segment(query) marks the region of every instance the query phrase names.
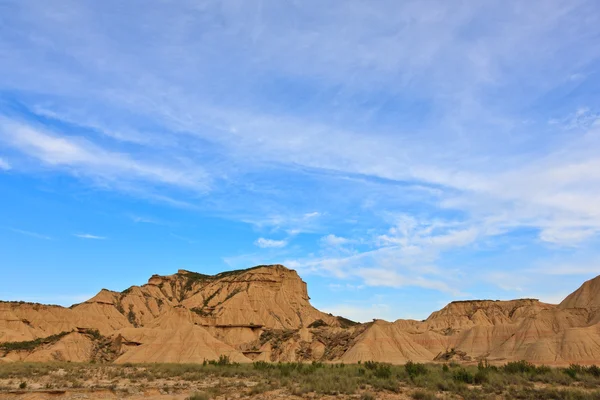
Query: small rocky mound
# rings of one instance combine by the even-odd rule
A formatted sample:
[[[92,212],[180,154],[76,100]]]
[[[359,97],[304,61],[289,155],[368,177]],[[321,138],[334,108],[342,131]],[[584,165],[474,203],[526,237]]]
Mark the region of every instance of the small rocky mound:
[[[466,352],[454,349],[452,349],[445,352],[438,354],[434,359],[434,361],[443,362],[448,362],[452,361],[459,362],[468,362],[473,360],[472,357],[468,356]]]
[[[581,308],[589,310],[595,310],[600,309],[600,276],[583,283],[581,287],[567,297],[557,306],[562,309],[570,309]]]

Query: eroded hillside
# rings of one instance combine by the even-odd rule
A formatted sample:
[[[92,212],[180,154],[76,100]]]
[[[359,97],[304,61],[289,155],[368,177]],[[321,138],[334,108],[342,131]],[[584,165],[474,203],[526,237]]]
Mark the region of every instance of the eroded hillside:
[[[441,361],[476,362],[481,359],[499,363],[521,359],[544,364],[600,363],[600,278],[589,281],[557,306],[530,299],[506,301],[463,301],[451,303],[424,321],[400,320],[393,322],[378,320],[363,325],[324,313],[311,306],[306,285],[296,272],[278,264],[222,273],[213,276],[182,270],[170,276],[153,275],[145,285],[132,287],[122,292],[102,290],[90,300],[69,308],[18,302],[0,302],[0,361],[88,361],[120,363],[161,362],[191,363],[227,356],[235,362],[268,361],[318,361],[351,363],[370,360],[402,364],[409,360],[424,362]]]

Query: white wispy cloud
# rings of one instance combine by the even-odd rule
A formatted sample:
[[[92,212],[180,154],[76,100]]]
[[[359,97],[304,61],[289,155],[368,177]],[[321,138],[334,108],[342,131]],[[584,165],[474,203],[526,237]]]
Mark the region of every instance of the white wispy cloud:
[[[208,48],[197,42],[181,41],[175,54],[168,40],[171,26],[157,33],[152,47],[156,52],[139,52],[143,65],[152,66],[152,73],[143,74],[143,87],[129,77],[136,66],[120,56],[123,47],[135,47],[148,36],[134,29],[131,42],[110,35],[112,47],[97,42],[98,34],[85,21],[89,13],[62,13],[89,45],[82,49],[70,39],[71,33],[56,28],[51,16],[34,12],[37,28],[67,46],[66,50],[84,65],[93,65],[99,54],[115,61],[115,73],[102,87],[74,85],[69,70],[48,68],[50,78],[12,79],[27,72],[20,68],[3,67],[6,79],[28,85],[47,83],[43,79],[63,82],[61,93],[88,95],[95,102],[106,103],[104,86],[108,84],[110,107],[130,109],[170,128],[169,142],[188,142],[195,151],[195,137],[217,143],[223,150],[236,158],[338,171],[396,180],[417,180],[426,185],[441,185],[463,193],[445,193],[442,205],[473,213],[492,198],[489,214],[505,213],[509,223],[538,226],[547,231],[540,238],[553,242],[574,241],[586,235],[571,232],[567,237],[556,234],[556,227],[572,216],[556,221],[551,216],[570,203],[588,203],[594,194],[572,194],[570,189],[549,185],[544,189],[535,184],[543,172],[530,170],[545,156],[539,154],[528,162],[518,161],[513,171],[485,167],[494,163],[497,143],[493,136],[477,141],[465,138],[465,130],[479,131],[482,124],[510,121],[511,115],[492,115],[477,104],[477,93],[498,81],[519,82],[521,75],[543,69],[553,77],[571,76],[580,72],[568,72],[572,65],[561,59],[548,62],[550,55],[568,53],[588,60],[599,54],[572,47],[572,41],[592,27],[578,24],[577,28],[551,39],[554,52],[531,54],[527,57],[510,57],[519,50],[543,48],[549,34],[569,25],[584,5],[523,9],[515,4],[450,8],[442,2],[433,7],[416,6],[388,3],[395,13],[363,13],[365,7],[356,2],[347,10],[337,10],[311,26],[281,29],[274,15],[264,10],[260,17],[264,41],[255,49],[257,59],[268,60],[268,69],[276,69],[282,73],[324,79],[327,84],[343,84],[351,94],[366,87],[391,90],[390,80],[393,76],[399,91],[417,86],[445,116],[441,135],[436,128],[422,133],[416,142],[408,135],[390,133],[386,127],[370,126],[369,131],[380,129],[376,140],[361,130],[332,124],[316,113],[307,118],[286,113],[260,112],[246,104],[236,108],[216,106],[192,89],[204,83],[184,73],[201,65]],[[145,163],[125,154],[98,150],[88,142],[73,143],[73,138],[34,136],[29,133],[14,144],[21,150],[54,166],[71,166],[84,173],[128,181],[132,174],[143,180],[202,190],[206,189],[207,181],[196,165],[186,167],[184,173],[172,168]],[[204,15],[239,27],[237,40],[223,36],[222,30],[206,24],[204,33],[231,47],[224,58],[214,59],[215,65],[237,65],[233,60],[246,58],[243,44],[257,33],[254,23],[231,11],[209,7]],[[34,110],[43,115],[110,133],[110,123],[100,117],[91,119],[84,102],[60,112],[36,104]],[[487,28],[510,34],[484,36],[486,42],[464,40],[462,28],[475,18],[479,19],[498,13],[504,14],[512,29],[494,23]],[[229,77],[221,82],[208,78],[214,90],[232,79],[260,79],[265,64],[249,64],[242,74],[237,68],[225,68],[222,72]],[[588,107],[578,107],[571,117],[558,117],[565,121],[578,120],[577,128],[593,126],[596,113]],[[158,146],[155,141],[146,142],[135,127],[128,127],[118,137],[148,146]],[[180,8],[164,9],[163,17],[192,14],[198,11],[183,3]],[[366,111],[350,107],[354,99],[349,95],[346,108],[339,110],[343,115]],[[14,64],[34,56],[22,50],[15,53]],[[525,208],[539,215],[516,215],[514,208],[518,205],[521,214]],[[176,64],[181,74],[172,82],[172,63]],[[475,159],[477,152],[486,152],[485,165]],[[506,76],[504,65],[512,65],[515,76]],[[532,23],[540,12],[547,17],[544,22]],[[406,26],[405,34],[392,33],[397,26]],[[447,139],[443,151],[435,151],[443,137]],[[411,15],[414,20],[409,26],[401,15]],[[533,87],[549,78],[531,80]],[[520,179],[517,185],[510,184],[516,173]],[[26,43],[34,49],[44,43]],[[473,126],[473,118],[480,118],[481,124]],[[472,143],[465,154],[464,141]],[[250,6],[246,11],[252,16],[256,11]],[[327,143],[322,142],[323,132],[327,132]],[[147,100],[161,97],[161,103]],[[293,234],[302,229],[289,227]],[[538,203],[554,201],[563,205]],[[298,43],[289,48],[282,43]],[[138,13],[127,7],[123,12]],[[410,54],[408,58],[391,55]],[[447,53],[447,47],[459,50]],[[353,79],[359,71],[362,79]],[[570,195],[575,202],[564,201]],[[318,41],[312,33],[320,32]],[[15,43],[5,43],[11,49]]]
[[[28,236],[39,239],[48,240],[53,239],[49,236],[35,232],[24,230],[12,228],[10,228],[11,231],[20,234]]]
[[[1,158],[0,159],[0,170],[10,170],[12,168],[10,164],[5,160]]]
[[[288,242],[285,240],[276,240],[263,238],[261,237],[254,242],[255,245],[262,248],[281,248],[287,246]]]
[[[329,284],[328,286],[331,290],[338,291],[346,290],[353,291],[364,289],[366,287],[363,285],[356,285],[350,284],[348,283],[343,285],[338,283],[334,283],[336,284]]]
[[[184,236],[178,234],[170,233],[170,237],[171,236],[179,240],[186,242],[190,244],[194,244],[197,243],[197,240]]]
[[[73,234],[73,236],[84,239],[99,240],[104,240],[108,238],[102,236],[94,235],[87,233],[76,233],[78,234]]]
[[[544,254],[594,247],[600,232],[600,126],[597,99],[585,93],[556,101],[556,93],[573,93],[594,79],[600,48],[589,45],[589,38],[600,35],[593,0],[572,2],[552,1],[524,6],[520,1],[453,4],[385,1],[377,6],[358,1],[324,12],[316,0],[294,5],[303,12],[269,4],[259,8],[251,1],[232,7],[220,4],[155,4],[153,12],[132,3],[122,6],[118,17],[109,13],[102,2],[86,4],[67,0],[49,11],[25,0],[7,5],[9,35],[0,36],[0,47],[12,55],[0,65],[0,88],[21,94],[19,107],[50,120],[47,127],[14,113],[0,118],[0,141],[23,159],[16,163],[70,174],[92,184],[193,211],[203,211],[250,223],[265,235],[284,232],[288,235],[314,234],[321,253],[290,255],[290,263],[310,271],[360,279],[372,285],[417,286],[454,294],[462,266],[452,275],[438,265],[445,254],[465,249],[475,252],[500,236],[527,230],[529,237],[520,244]],[[287,241],[261,238],[255,244],[261,248],[286,247]],[[106,24],[95,24],[97,16],[109,16]],[[282,23],[281,15],[292,16],[293,23]],[[340,247],[355,247],[350,254],[340,252]]]
[[[316,211],[315,212],[305,213],[304,216],[305,219],[310,219],[315,218],[321,216],[321,213]]]
[[[588,265],[569,264],[555,263],[542,267],[530,269],[530,271],[537,274],[548,275],[557,275],[561,276],[570,275],[580,275],[595,276],[600,275],[600,263],[596,260],[590,260]]]
[[[374,303],[364,306],[353,304],[338,304],[326,305],[322,310],[337,316],[341,316],[357,322],[369,322],[375,319],[382,319],[390,321],[396,319],[397,315],[394,309],[391,305],[383,303]]]
[[[240,219],[245,222],[253,225],[260,229],[269,229],[275,231],[284,231],[289,235],[296,235],[302,233],[311,233],[319,230],[322,225],[321,217],[324,215],[319,212],[313,212],[301,214],[291,211],[288,213],[268,214],[259,218],[255,217],[242,216]]]
[[[149,216],[144,215],[132,214],[127,214],[127,217],[132,221],[137,224],[142,224],[161,225],[166,226],[170,225],[170,222],[157,218]]]
[[[110,182],[134,182],[138,180],[147,182],[167,185],[197,191],[203,191],[207,189],[207,175],[197,166],[191,170],[187,168],[178,169],[168,166],[150,163],[138,160],[125,153],[108,151],[83,138],[50,133],[46,129],[13,120],[0,116],[0,139],[9,145],[38,160],[45,165],[56,167],[63,167],[77,175],[83,174]]]
[[[136,223],[146,223],[155,224],[157,223],[155,219],[152,218],[135,215],[131,215],[129,216],[132,221]]]
[[[325,236],[320,239],[322,244],[329,246],[335,247],[347,244],[351,242],[351,240],[347,238],[341,237],[334,234],[330,234],[326,236]]]
[[[325,256],[309,258],[291,259],[287,260],[283,263],[292,268],[308,273],[322,274],[340,279],[360,279],[365,285],[375,287],[389,287],[393,288],[416,287],[434,290],[456,296],[461,293],[460,286],[458,282],[459,275],[451,275],[433,265],[438,255],[433,252],[393,247],[386,247],[345,256]]]

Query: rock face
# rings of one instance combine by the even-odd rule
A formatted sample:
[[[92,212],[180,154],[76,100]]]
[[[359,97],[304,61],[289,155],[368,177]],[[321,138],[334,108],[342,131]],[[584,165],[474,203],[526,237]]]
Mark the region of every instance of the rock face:
[[[194,363],[226,356],[233,362],[270,361],[316,361],[352,363],[371,360],[391,363],[449,361],[474,363],[481,359],[499,363],[523,359],[540,364],[600,363],[600,277],[588,281],[558,305],[545,304],[534,299],[503,301],[482,300],[453,302],[423,321],[403,320],[392,322],[377,320],[370,323],[360,324],[321,312],[310,305],[306,285],[296,272],[278,264],[218,274],[213,276],[182,270],[170,276],[153,275],[145,285],[132,287],[122,292],[115,292],[104,289],[91,299],[70,308],[19,302],[0,302],[0,362],[31,361],[159,362]]]
[[[584,309],[594,312],[600,309],[600,280],[597,276],[597,278],[586,281],[581,287],[567,297],[559,304],[559,308],[564,309],[573,309],[577,308]]]

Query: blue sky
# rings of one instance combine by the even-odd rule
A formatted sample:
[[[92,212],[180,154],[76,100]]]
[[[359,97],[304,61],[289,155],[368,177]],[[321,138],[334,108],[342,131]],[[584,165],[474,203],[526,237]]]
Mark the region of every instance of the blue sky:
[[[600,274],[600,7],[596,1],[350,1],[326,3],[315,1],[54,1],[6,0],[0,6],[0,298],[69,305],[84,300],[104,287],[116,290],[143,283],[152,273],[169,274],[181,268],[207,273],[279,262],[297,270],[308,285],[314,306],[358,320],[422,318],[452,300],[475,298],[505,299],[531,296],[556,303],[586,280]]]

